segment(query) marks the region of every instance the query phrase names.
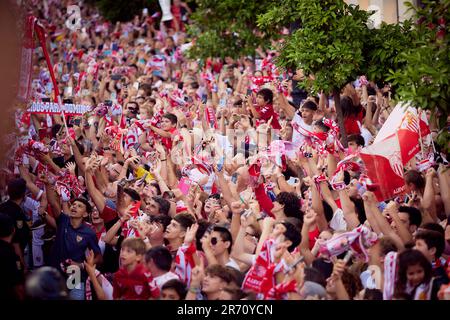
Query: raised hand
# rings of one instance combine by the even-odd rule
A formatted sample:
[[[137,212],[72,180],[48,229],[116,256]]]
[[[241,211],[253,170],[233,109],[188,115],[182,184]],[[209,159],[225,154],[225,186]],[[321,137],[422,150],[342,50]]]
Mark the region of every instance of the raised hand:
[[[312,226],[315,222],[316,224],[317,214],[314,210],[310,209],[304,216],[303,221],[304,219],[304,224],[308,226]]]
[[[76,164],[74,162],[70,162],[66,164],[66,169],[68,169],[68,171],[69,171],[71,175],[75,175]]]
[[[186,230],[184,242],[185,245],[190,245],[195,239],[196,234],[199,227],[200,226],[196,223],[194,224]]]
[[[94,262],[95,255],[94,254],[93,250],[89,250],[87,253],[85,262],[84,263],[85,268],[87,273],[92,274],[90,273],[95,273],[96,266]]]

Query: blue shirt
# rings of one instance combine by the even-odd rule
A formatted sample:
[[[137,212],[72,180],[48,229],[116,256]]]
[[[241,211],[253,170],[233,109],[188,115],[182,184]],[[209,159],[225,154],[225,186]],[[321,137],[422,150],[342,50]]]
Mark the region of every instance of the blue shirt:
[[[68,259],[70,259],[78,263],[84,262],[86,257],[85,253],[87,249],[92,249],[95,255],[101,253],[95,232],[87,225],[83,222],[76,230],[70,223],[70,218],[62,212],[59,217],[56,219],[57,225],[56,239],[53,248],[52,261],[52,265],[60,270],[60,263]]]

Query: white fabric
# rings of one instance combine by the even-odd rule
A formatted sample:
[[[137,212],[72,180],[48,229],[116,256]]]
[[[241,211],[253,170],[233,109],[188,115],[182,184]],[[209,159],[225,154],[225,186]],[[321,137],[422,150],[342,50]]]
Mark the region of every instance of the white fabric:
[[[307,130],[312,132],[313,130],[313,126],[311,125],[307,125],[298,113],[296,112],[292,120],[292,123],[295,123]],[[293,127],[293,136],[292,141],[295,145],[299,146],[304,143],[305,137],[305,136],[301,134],[296,130]]]
[[[332,218],[329,224],[331,228],[335,231],[346,231],[347,229],[347,223],[344,218],[344,214],[342,210],[338,208],[334,213]]]
[[[180,280],[179,279],[179,277],[174,273],[170,271],[160,276],[155,277],[154,280],[156,283],[159,289],[161,290],[163,285],[168,281],[174,279]]]
[[[237,262],[234,260],[230,258],[230,259],[226,264],[226,265],[224,266],[233,268],[235,269],[239,271],[240,271],[240,268]]]

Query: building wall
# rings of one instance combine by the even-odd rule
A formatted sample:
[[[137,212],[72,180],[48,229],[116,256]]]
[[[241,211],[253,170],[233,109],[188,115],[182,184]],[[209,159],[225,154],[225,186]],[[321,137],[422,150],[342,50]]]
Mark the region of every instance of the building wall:
[[[407,8],[404,4],[405,0],[346,0],[347,3],[352,4],[359,5],[362,9],[367,10],[375,10],[378,12],[372,16],[375,26],[379,25],[383,21],[387,23],[396,23],[400,21],[404,21],[410,17],[410,13],[407,12]],[[409,0],[415,4],[416,0]]]

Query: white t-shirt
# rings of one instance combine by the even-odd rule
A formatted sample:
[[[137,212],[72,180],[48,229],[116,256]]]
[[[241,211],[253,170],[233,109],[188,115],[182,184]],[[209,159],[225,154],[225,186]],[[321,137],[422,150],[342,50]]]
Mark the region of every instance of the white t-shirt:
[[[296,112],[291,122],[293,125],[293,135],[292,142],[297,146],[298,146],[302,145],[305,139],[305,136],[303,135],[294,128],[294,124],[296,124],[307,130],[312,132],[313,130],[313,126],[311,125],[306,124],[301,116]]]
[[[154,279],[159,289],[161,290],[162,286],[168,281],[174,279],[180,280],[179,279],[179,277],[174,273],[170,271],[160,276],[155,277]]]
[[[225,266],[228,267],[234,268],[235,269],[239,271],[240,271],[240,268],[236,261],[230,258],[231,259],[227,262]]]

